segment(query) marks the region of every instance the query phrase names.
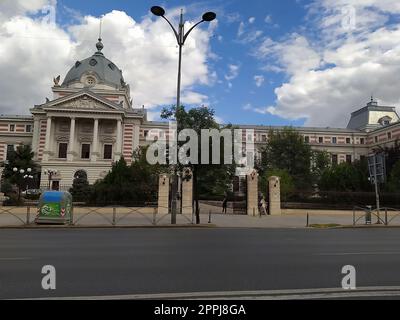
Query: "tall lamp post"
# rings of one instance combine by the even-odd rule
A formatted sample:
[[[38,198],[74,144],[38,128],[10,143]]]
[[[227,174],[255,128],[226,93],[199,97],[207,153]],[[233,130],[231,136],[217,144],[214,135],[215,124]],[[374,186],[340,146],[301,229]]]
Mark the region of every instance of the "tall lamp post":
[[[15,168],[14,166],[13,171],[16,174],[20,174],[23,179],[25,180],[29,178],[32,178],[33,180],[33,176],[29,174],[33,171],[32,170],[31,168],[23,169],[24,168],[18,169],[16,166]],[[21,188],[22,182],[19,178],[18,181],[18,201],[20,200],[21,194]],[[28,185],[27,188],[28,190]],[[26,173],[28,174],[25,174]]]
[[[176,127],[178,130],[178,110],[180,106],[181,88],[181,80],[182,58],[182,50],[187,38],[192,31],[196,27],[200,24],[204,22],[209,22],[213,21],[216,17],[216,13],[212,12],[207,12],[202,15],[202,20],[198,22],[194,25],[185,33],[184,27],[183,14],[183,10],[181,10],[180,19],[179,25],[177,30],[172,24],[165,16],[165,11],[162,7],[158,6],[153,6],[150,11],[156,16],[161,17],[169,24],[173,31],[176,38],[179,49],[178,69],[177,88],[177,98],[175,114]],[[174,175],[172,181],[172,185],[171,196],[172,200],[171,209],[171,224],[176,224],[177,204],[178,186],[177,163],[174,169]]]

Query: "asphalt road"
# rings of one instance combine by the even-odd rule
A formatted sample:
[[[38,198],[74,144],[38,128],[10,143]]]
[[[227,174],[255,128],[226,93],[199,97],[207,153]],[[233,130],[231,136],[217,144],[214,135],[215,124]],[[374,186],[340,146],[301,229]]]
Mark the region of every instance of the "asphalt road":
[[[70,297],[162,293],[266,290],[285,289],[340,288],[342,277],[341,270],[344,265],[355,265],[357,272],[357,287],[382,286],[400,286],[400,229],[348,229],[326,230],[278,229],[52,229],[38,230],[0,230],[0,298]],[[53,265],[56,269],[56,291],[46,291],[41,288],[42,275],[41,270],[44,265]]]

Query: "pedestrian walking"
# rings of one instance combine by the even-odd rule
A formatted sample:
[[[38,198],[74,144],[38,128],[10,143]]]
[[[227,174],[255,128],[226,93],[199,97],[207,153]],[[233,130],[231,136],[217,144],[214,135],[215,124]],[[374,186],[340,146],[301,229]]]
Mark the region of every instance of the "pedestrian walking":
[[[260,202],[261,210],[262,210],[262,214],[267,215],[267,201],[266,201],[264,196],[262,196],[262,198]]]

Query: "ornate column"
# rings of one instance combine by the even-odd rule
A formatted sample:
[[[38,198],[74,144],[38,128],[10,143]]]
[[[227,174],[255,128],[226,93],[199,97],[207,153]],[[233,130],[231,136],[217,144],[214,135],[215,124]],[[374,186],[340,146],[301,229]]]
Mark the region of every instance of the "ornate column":
[[[43,154],[43,159],[44,161],[48,161],[49,160],[49,156],[51,152],[50,149],[51,143],[50,138],[51,140],[51,129],[52,119],[49,115],[47,118],[46,133],[45,144],[45,148]]]
[[[39,146],[40,132],[40,120],[38,117],[34,117],[33,133],[32,142],[32,150],[34,153],[34,160],[37,160],[37,155]]]
[[[117,125],[116,150],[114,154],[114,157],[115,161],[119,161],[121,157],[122,153],[122,122],[119,118],[119,120],[117,120]]]
[[[67,161],[72,161],[74,160],[75,150],[74,152],[75,136],[75,121],[76,123],[75,117],[71,117],[70,127],[70,131],[68,148]]]
[[[99,121],[98,119],[94,119],[93,138],[93,143],[91,157],[91,161],[97,161],[98,155],[99,157],[98,144],[98,137]]]

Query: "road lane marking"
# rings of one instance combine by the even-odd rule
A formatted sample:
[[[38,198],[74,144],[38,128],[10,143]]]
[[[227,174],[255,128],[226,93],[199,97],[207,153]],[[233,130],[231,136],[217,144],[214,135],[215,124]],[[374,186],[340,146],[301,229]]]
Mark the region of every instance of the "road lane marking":
[[[204,300],[279,300],[325,299],[349,298],[372,297],[400,297],[400,287],[366,287],[355,290],[344,290],[340,288],[316,289],[275,290],[259,291],[248,291],[208,292],[180,293],[150,294],[113,295],[103,296],[87,296],[65,297],[54,297],[26,299],[27,300],[149,300],[195,300],[199,299]]]
[[[400,252],[349,252],[347,253],[321,253],[315,254],[313,255],[322,256],[340,256],[359,255],[400,255]]]
[[[26,257],[3,257],[5,258],[0,257],[0,261],[18,261],[31,260],[34,258]]]

